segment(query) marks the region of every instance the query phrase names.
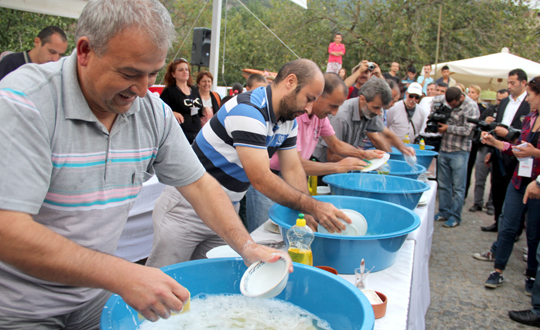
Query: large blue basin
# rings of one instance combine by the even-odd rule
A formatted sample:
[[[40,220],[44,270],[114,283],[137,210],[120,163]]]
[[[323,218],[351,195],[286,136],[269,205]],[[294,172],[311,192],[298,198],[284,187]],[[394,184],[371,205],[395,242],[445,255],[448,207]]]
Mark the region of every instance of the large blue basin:
[[[354,274],[354,269],[359,267],[361,260],[365,258],[366,268],[374,267],[373,272],[379,271],[387,268],[394,264],[398,252],[404,243],[408,233],[412,232],[420,226],[420,218],[413,212],[398,205],[382,201],[365,198],[344,196],[314,196],[315,199],[333,204],[340,209],[351,209],[361,213],[365,217],[368,224],[368,230],[365,236],[342,236],[315,232],[315,238],[311,246],[313,254],[314,266],[329,266],[334,268],[341,274]],[[269,213],[270,219],[276,223],[280,228],[284,241],[288,244],[286,232],[295,222],[299,212],[275,203],[270,209]]]
[[[417,150],[420,150],[420,145],[418,144],[405,144],[406,146],[411,147],[412,147]],[[426,145],[425,144],[425,149],[423,150],[434,150],[435,148],[434,146]]]
[[[419,180],[395,176],[366,173],[346,173],[342,174],[334,174],[323,177],[323,181],[330,186],[332,195],[339,195],[363,197],[386,201],[403,206],[411,210],[415,209],[423,193],[431,188],[429,185]]]
[[[389,159],[387,162],[390,168],[389,175],[398,176],[413,179],[417,179],[422,173],[426,172],[426,168],[424,166],[417,164],[414,168],[410,166],[407,162],[403,161],[393,160]],[[368,173],[377,174],[377,171],[372,171]]]
[[[438,155],[438,153],[434,151],[430,150],[415,150],[416,155],[417,159],[417,164],[424,166],[425,168],[429,168],[430,165],[434,157]],[[393,147],[392,148],[392,152],[388,153],[390,154],[390,159],[404,161],[404,157],[401,152],[397,149]]]
[[[294,263],[294,272],[289,275],[287,286],[277,298],[291,303],[303,308],[328,322],[333,329],[355,329],[370,330],[374,328],[374,315],[372,307],[367,299],[355,286],[338,276],[316,268]],[[217,259],[208,259],[185,262],[161,268],[166,274],[171,276],[190,291],[192,298],[199,294],[240,294],[239,284],[242,276],[247,268],[241,258],[221,258]],[[144,321],[139,318],[137,312],[125,303],[121,297],[115,294],[109,299],[104,308],[101,317],[100,329],[115,329],[129,330],[136,329]]]

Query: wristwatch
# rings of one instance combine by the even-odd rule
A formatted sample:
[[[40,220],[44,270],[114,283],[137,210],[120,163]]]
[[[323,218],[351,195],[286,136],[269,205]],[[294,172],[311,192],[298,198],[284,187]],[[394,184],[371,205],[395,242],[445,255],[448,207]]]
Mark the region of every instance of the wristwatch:
[[[538,177],[537,175],[536,181],[535,179],[537,187],[540,188],[540,175]]]

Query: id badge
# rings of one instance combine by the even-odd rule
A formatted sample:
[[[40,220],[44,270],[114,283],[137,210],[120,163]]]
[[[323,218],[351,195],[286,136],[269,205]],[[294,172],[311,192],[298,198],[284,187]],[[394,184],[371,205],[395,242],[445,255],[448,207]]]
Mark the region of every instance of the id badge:
[[[529,179],[532,175],[532,171],[534,159],[531,157],[532,158],[527,158],[529,159],[519,161],[519,163],[518,176],[525,177],[529,177]]]
[[[195,107],[191,107],[190,110],[191,108],[191,116],[194,116],[198,114],[199,108]]]

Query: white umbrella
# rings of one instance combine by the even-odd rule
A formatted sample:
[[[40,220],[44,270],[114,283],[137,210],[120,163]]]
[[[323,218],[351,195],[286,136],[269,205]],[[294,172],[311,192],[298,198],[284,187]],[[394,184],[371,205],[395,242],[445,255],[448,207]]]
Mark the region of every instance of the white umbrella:
[[[478,85],[484,90],[488,89],[494,91],[507,87],[506,79],[511,70],[519,68],[524,70],[527,74],[529,80],[536,76],[540,75],[540,63],[535,62],[509,53],[508,48],[504,47],[501,52],[483,56],[437,64],[437,77],[441,77],[440,69],[447,64],[450,70],[452,78],[461,83],[467,87],[472,84]],[[435,65],[432,65],[432,75],[435,75]]]

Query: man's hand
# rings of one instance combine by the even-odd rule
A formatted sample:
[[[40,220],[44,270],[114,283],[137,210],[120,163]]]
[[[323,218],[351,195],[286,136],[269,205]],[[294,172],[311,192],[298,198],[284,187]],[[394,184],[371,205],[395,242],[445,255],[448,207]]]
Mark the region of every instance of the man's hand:
[[[348,157],[341,160],[337,163],[338,167],[338,171],[335,173],[346,173],[353,170],[361,170],[369,164],[365,162],[364,161],[354,157]]]
[[[189,292],[175,280],[156,268],[147,267],[133,264],[134,268],[130,271],[115,275],[116,276],[121,275],[122,280],[118,283],[119,287],[115,292],[119,294],[124,300],[129,305],[135,309],[147,319],[154,322],[160,318],[167,319],[173,313],[180,312],[189,297]]]
[[[330,233],[339,232],[345,230],[345,226],[339,219],[343,220],[350,224],[353,223],[348,216],[333,205],[329,203],[321,202],[317,202],[316,206],[316,210],[311,214],[317,219],[319,224],[326,228]]]
[[[530,198],[533,199],[539,199],[540,197],[540,188],[538,188],[538,187],[535,180],[531,181],[533,182],[530,182],[526,189],[523,200],[523,203],[526,204],[528,199]]]
[[[492,135],[486,132],[482,132],[481,135],[481,142],[484,144],[492,146],[497,142],[496,138]],[[486,154],[489,155],[491,154]]]
[[[485,121],[487,124],[491,124],[494,120],[495,122],[495,118],[491,116],[487,116],[489,117],[486,117]]]
[[[401,150],[402,154],[407,156],[411,156],[411,157],[416,155],[415,149],[412,147],[406,147]]]
[[[178,122],[178,123],[182,124],[184,122],[184,118],[180,113],[176,112],[173,111],[173,113],[175,117]]]
[[[446,132],[448,128],[448,125],[447,124],[439,123],[438,126],[438,133],[442,134]]]
[[[253,263],[258,261],[262,261],[268,263],[273,263],[280,259],[280,258],[286,261],[289,272],[292,273],[293,269],[292,261],[288,253],[271,248],[266,246],[260,245],[252,241],[248,241],[243,247],[242,245],[241,251],[238,251],[242,256],[245,262],[248,266]]]
[[[531,143],[527,143],[527,147],[523,147],[513,146],[512,148],[513,154],[518,158],[536,157],[538,154],[538,149],[534,147]]]
[[[380,67],[374,62],[372,62],[375,66],[374,70],[371,71],[371,76],[369,77],[370,79],[372,75],[373,76],[375,76],[379,78],[383,78]]]
[[[490,167],[491,166],[490,161],[491,157],[491,153],[487,153],[484,160],[484,165],[485,163],[486,167]]]
[[[502,138],[504,138],[508,135],[509,131],[505,128],[501,126],[497,126],[494,131],[496,135]]]
[[[386,153],[385,151],[379,150],[365,150],[363,154],[363,156],[364,158],[369,160],[377,158],[382,158]]]

